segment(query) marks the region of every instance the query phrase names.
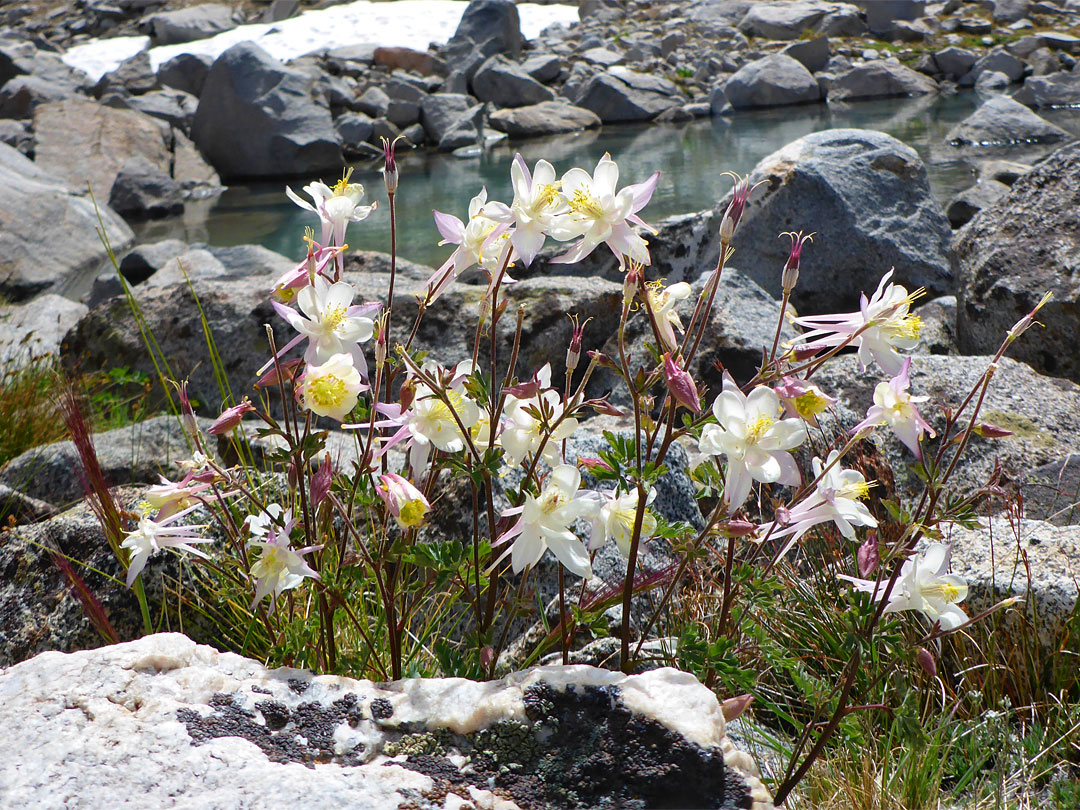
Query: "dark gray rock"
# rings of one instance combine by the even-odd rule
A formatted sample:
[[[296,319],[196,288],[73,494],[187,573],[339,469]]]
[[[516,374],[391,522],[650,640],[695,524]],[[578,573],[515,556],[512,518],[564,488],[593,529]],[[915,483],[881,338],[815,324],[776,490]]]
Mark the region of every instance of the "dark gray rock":
[[[752,4],[747,10],[738,25],[739,30],[746,35],[778,40],[796,40],[807,30],[830,35],[858,35],[864,33],[866,29],[855,6],[846,3],[800,0],[796,2],[765,2]]]
[[[1019,81],[1023,76],[1025,67],[1024,62],[1001,47],[994,49],[976,61],[970,71],[958,81],[961,86],[973,86],[981,75],[985,72],[998,72],[1007,76],[1010,83]]]
[[[1051,107],[1068,106],[1080,104],[1080,73],[1075,69],[1069,72],[1061,72],[1046,76],[1029,76],[1025,81],[1023,86],[1015,95],[1016,100],[1030,107]]]
[[[501,108],[523,107],[553,100],[555,96],[553,92],[531,76],[519,65],[500,55],[496,55],[488,59],[477,71],[472,80],[472,89],[478,100],[490,102]]]
[[[601,125],[600,118],[589,110],[559,101],[550,101],[534,105],[512,109],[499,110],[490,116],[489,121],[492,128],[513,137],[531,137],[576,131]]]
[[[820,100],[821,92],[817,82],[809,70],[794,58],[781,54],[774,54],[747,64],[729,78],[724,87],[724,94],[735,109],[804,103]]]
[[[1055,294],[1037,318],[1045,326],[1030,329],[1010,347],[1009,354],[1044,373],[1080,381],[1080,356],[1066,349],[1080,332],[1078,292],[1072,279],[1080,272],[1080,144],[1070,144],[1054,152],[1017,181],[1008,194],[996,204],[981,211],[958,235],[953,245],[958,266],[958,338],[961,350],[968,354],[994,353],[1011,327],[1033,309],[1047,291]]]
[[[933,58],[940,72],[954,81],[966,75],[975,64],[977,57],[975,53],[969,50],[952,46],[933,53]]]
[[[946,137],[947,142],[960,146],[1006,145],[1020,143],[1053,143],[1070,138],[1069,133],[1039,116],[1022,104],[1005,95],[998,95],[987,100],[970,116],[955,126]]]
[[[558,77],[562,69],[562,59],[556,54],[539,54],[530,57],[523,62],[521,66],[524,71],[534,79],[542,83],[549,83]]]
[[[955,230],[968,223],[979,211],[992,205],[1008,193],[1009,186],[991,179],[987,179],[979,182],[954,196],[945,210],[951,225]]]
[[[182,213],[184,206],[184,195],[181,186],[168,175],[142,158],[131,158],[123,164],[110,190],[109,206],[130,221],[137,221],[160,218]]]
[[[877,98],[915,96],[938,92],[937,84],[929,77],[903,65],[889,61],[874,61],[862,64],[852,65],[847,71],[837,74],[829,86],[828,93],[828,101],[848,101]]]
[[[153,14],[144,21],[154,45],[167,45],[190,42],[210,37],[236,27],[232,10],[227,4],[204,4],[185,8]]]
[[[914,354],[958,355],[956,344],[956,331],[955,327],[957,302],[955,296],[941,296],[918,306],[915,311],[920,319],[921,325],[918,344],[913,351]]]
[[[373,120],[362,113],[355,112],[341,114],[335,121],[335,126],[338,132],[346,155],[354,155],[359,153],[358,148],[360,144],[367,142],[373,137]]]
[[[479,135],[475,120],[482,107],[474,103],[471,97],[463,94],[437,93],[429,96],[421,104],[421,123],[424,129],[426,139],[441,151],[449,151],[471,143],[476,143]]]
[[[225,51],[214,63],[208,75],[192,127],[192,139],[223,178],[310,176],[321,172],[338,170],[344,161],[341,146],[326,102],[312,96],[316,79],[310,73],[286,68],[253,43],[241,43]]]
[[[86,190],[50,174],[8,145],[0,143],[0,220],[5,224],[0,230],[0,253],[4,258],[0,266],[0,294],[13,301],[20,301],[59,286],[66,280],[96,267],[107,258],[97,232],[98,220],[93,203],[86,195]],[[106,234],[115,250],[122,250],[134,240],[132,232],[119,216],[106,205],[100,205],[100,215]]]
[[[892,33],[897,21],[912,21],[922,17],[925,12],[925,0],[868,0],[858,4],[865,8],[868,29],[871,33],[887,35]]]
[[[95,85],[92,91],[93,95],[99,99],[108,93],[119,90],[135,95],[148,92],[159,87],[158,79],[151,67],[148,51],[145,50],[125,60],[115,69],[103,75]]]
[[[828,37],[821,36],[812,39],[799,41],[785,47],[782,53],[796,60],[812,73],[825,69],[831,53]]]
[[[358,111],[375,118],[386,116],[391,100],[388,94],[381,87],[373,86],[367,89],[357,98],[352,106]]]
[[[200,96],[213,60],[210,56],[199,54],[184,53],[171,58],[159,66],[157,74],[158,81],[161,85],[192,94],[196,97]]]
[[[25,155],[32,158],[35,142],[30,124],[26,121],[11,119],[0,119],[0,141],[16,149]]]
[[[616,75],[613,71],[594,75],[584,86],[575,100],[576,105],[592,111],[605,123],[650,120],[666,110],[680,104],[680,99],[666,92],[659,92],[661,86],[641,79],[651,79],[626,69]]]
[[[52,82],[33,75],[29,76],[16,76],[0,87],[0,118],[26,119],[33,117],[35,110],[43,105],[71,98],[76,95],[76,91],[69,85]]]
[[[505,53],[516,59],[520,55],[524,40],[521,33],[519,13],[515,4],[509,0],[471,0],[464,13],[453,36],[447,44],[445,51],[451,54],[466,52],[479,48],[488,56],[498,53]]]
[[[189,131],[198,107],[198,99],[192,94],[173,89],[149,92],[145,94],[124,99],[123,107],[163,120],[183,132]]]

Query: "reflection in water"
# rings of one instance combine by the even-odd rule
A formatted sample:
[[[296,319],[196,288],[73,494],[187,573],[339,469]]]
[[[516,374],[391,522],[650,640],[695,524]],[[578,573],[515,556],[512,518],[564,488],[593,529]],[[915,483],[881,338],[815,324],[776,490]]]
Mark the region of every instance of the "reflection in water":
[[[968,92],[949,96],[863,102],[851,105],[818,104],[740,112],[736,117],[707,119],[681,125],[627,125],[496,146],[480,157],[465,159],[425,151],[402,155],[400,188],[398,196],[400,253],[403,257],[428,265],[439,265],[449,253],[442,247],[430,213],[434,208],[465,218],[469,200],[486,184],[490,199],[510,200],[509,165],[515,151],[520,151],[530,166],[540,157],[552,161],[560,173],[576,165],[591,170],[604,152],[609,152],[622,170],[621,185],[642,181],[654,171],[662,171],[659,186],[643,216],[652,223],[667,216],[710,208],[728,192],[730,180],[720,175],[725,171],[748,172],[764,157],[794,140],[817,130],[846,127],[886,131],[916,149],[927,164],[933,193],[943,202],[973,182],[975,158],[945,143],[947,131],[977,108],[979,97]],[[173,237],[219,245],[257,243],[299,259],[305,251],[300,237],[305,225],[316,225],[311,214],[296,207],[284,197],[284,183],[231,187],[207,212],[189,211],[185,217],[146,224],[138,233],[141,242]],[[349,232],[350,247],[389,251],[389,222],[384,207]],[[360,164],[352,177],[385,205],[385,195],[377,164]],[[1009,147],[994,150],[989,156],[1031,163],[1054,147]],[[1080,136],[1080,110],[1061,110],[1045,116]],[[305,182],[291,183],[296,191]],[[320,178],[332,184],[336,177]]]

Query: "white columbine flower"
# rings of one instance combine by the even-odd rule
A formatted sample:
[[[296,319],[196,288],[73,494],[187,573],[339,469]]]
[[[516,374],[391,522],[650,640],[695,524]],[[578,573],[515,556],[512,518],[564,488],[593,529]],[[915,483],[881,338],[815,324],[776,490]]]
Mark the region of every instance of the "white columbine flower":
[[[533,397],[521,399],[508,394],[505,401],[503,430],[499,440],[504,450],[507,461],[513,466],[519,465],[527,456],[540,452],[542,459],[552,467],[559,462],[560,443],[575,433],[579,421],[570,417],[564,418],[549,434],[545,434],[544,422],[532,414],[541,410],[551,415],[547,425],[554,425],[565,410],[561,395],[550,388],[551,369],[548,363],[537,372],[536,378],[541,390]]]
[[[358,204],[365,193],[362,185],[347,182],[353,170],[349,169],[342,178],[331,188],[321,182],[315,182],[303,187],[303,191],[311,197],[314,204],[309,203],[300,197],[287,186],[286,194],[295,204],[318,215],[322,225],[322,236],[319,243],[326,246],[333,245],[340,247],[344,244],[346,230],[349,223],[364,220],[377,206],[377,202],[369,206],[365,206]]]
[[[838,451],[832,450],[825,465],[817,456],[812,461],[815,478],[819,478],[815,492],[788,510],[787,518],[784,523],[765,523],[759,530],[759,536],[775,539],[791,537],[778,556],[783,557],[809,529],[821,523],[834,522],[846,539],[855,539],[855,526],[876,527],[877,521],[862,502],[869,494],[869,485],[862,474],[855,470],[842,468],[838,461]],[[823,476],[822,471],[826,465],[830,465]]]
[[[602,243],[606,243],[622,265],[628,259],[643,265],[651,263],[646,241],[633,230],[632,224],[653,230],[636,214],[647,204],[655,189],[659,178],[659,171],[642,183],[626,187],[616,192],[620,170],[606,153],[598,163],[592,175],[580,168],[571,169],[561,178],[562,191],[570,210],[561,228],[549,232],[552,236],[563,241],[580,236],[580,241],[574,244],[568,252],[553,260],[553,263],[576,263],[583,259]]]
[[[579,491],[580,475],[576,468],[570,465],[560,465],[555,467],[539,496],[527,494],[524,505],[504,511],[503,516],[521,514],[512,527],[499,538],[500,542],[512,539],[511,561],[514,573],[538,564],[545,550],[550,549],[559,561],[570,571],[586,579],[591,577],[592,570],[586,545],[568,528],[576,519],[590,516],[598,507],[595,499]]]
[[[876,291],[869,300],[864,293],[860,299],[860,312],[795,318],[794,322],[810,330],[794,339],[793,343],[806,341],[806,348],[821,349],[848,343],[858,348],[857,358],[863,369],[873,360],[890,376],[898,375],[903,360],[897,349],[912,349],[917,345],[921,328],[921,318],[909,312],[911,303],[921,295],[921,290],[910,294],[903,286],[888,282],[894,271],[890,270],[881,280]]]
[[[366,315],[378,307],[374,305],[351,305],[357,291],[348,283],[340,281],[332,284],[321,276],[316,276],[313,284],[300,290],[296,300],[303,315],[274,301],[275,309],[303,336],[309,339],[304,360],[309,364],[317,364],[327,361],[331,356],[344,353],[352,354],[354,365],[363,372],[366,368],[366,360],[358,345],[371,339],[374,333],[374,320]],[[282,354],[295,343],[290,343],[278,354]]]
[[[273,595],[268,612],[273,613],[277,598],[283,591],[297,587],[305,577],[319,580],[319,574],[310,567],[303,558],[305,554],[321,549],[321,545],[295,549],[290,546],[289,539],[290,533],[296,522],[289,511],[283,515],[284,525],[280,530],[271,526],[267,540],[263,541],[252,541],[249,545],[261,548],[261,554],[258,560],[251,566],[250,575],[256,579],[256,592],[251,606],[252,610],[268,593]]]
[[[592,496],[600,508],[591,520],[592,530],[588,546],[590,551],[597,550],[612,538],[624,557],[629,557],[639,499],[638,489],[635,487],[619,497],[613,492],[597,492]],[[640,542],[644,542],[650,539],[656,531],[657,519],[647,507],[643,515]],[[650,490],[647,496],[647,505],[652,503],[656,495],[655,490]]]
[[[915,406],[919,403],[928,400],[927,396],[911,396],[908,390],[910,386],[909,372],[912,358],[905,358],[898,374],[891,381],[878,383],[874,393],[874,404],[868,409],[865,419],[853,428],[852,433],[879,425],[887,425],[902,442],[921,460],[922,456],[920,441],[924,433],[935,436],[935,431],[923,418]]]
[[[333,418],[342,422],[356,405],[361,391],[365,388],[359,373],[352,364],[350,356],[346,354],[335,354],[326,363],[316,366],[308,366],[303,379],[302,390],[304,407],[316,414]]]
[[[548,233],[563,235],[564,227],[561,220],[570,209],[560,191],[554,168],[547,160],[538,160],[531,175],[521,155],[517,153],[511,165],[511,178],[515,197],[510,207],[498,202],[487,203],[483,212],[497,222],[514,226],[510,236],[516,253],[526,265],[530,263],[543,246]],[[567,234],[571,239],[575,234]]]
[[[165,548],[177,548],[204,558],[209,556],[195,548],[190,544],[212,542],[211,538],[198,537],[198,531],[204,526],[171,526],[173,522],[197,508],[195,505],[157,521],[145,514],[140,517],[137,528],[127,534],[120,546],[131,553],[127,574],[126,583],[129,588],[145,566],[150,556]]]
[[[479,194],[470,201],[468,224],[464,223],[455,216],[437,211],[433,212],[437,227],[443,237],[439,245],[452,244],[458,246],[453,254],[428,280],[429,302],[436,300],[451,282],[467,269],[479,265],[493,275],[498,271],[501,254],[505,241],[509,237],[506,231],[509,226],[498,222],[485,214],[485,206],[495,204],[487,202],[486,188],[482,188]]]
[[[951,551],[949,544],[930,544],[922,555],[913,556],[903,563],[899,577],[889,598],[885,613],[913,610],[921,612],[932,622],[939,621],[943,630],[957,629],[968,621],[968,617],[957,604],[967,597],[968,587],[963,578],[948,573]],[[886,583],[840,575],[840,579],[851,582],[857,590],[873,594],[876,600],[883,599]]]
[[[699,442],[699,452],[708,455],[726,455],[728,462],[725,480],[725,499],[733,509],[742,505],[750,491],[752,480],[796,486],[801,480],[798,468],[789,451],[800,445],[808,435],[800,419],[780,419],[782,409],[777,393],[765,386],[756,387],[748,396],[742,393],[730,375],[725,374],[723,391],[713,402],[713,412],[720,425],[706,425]]]

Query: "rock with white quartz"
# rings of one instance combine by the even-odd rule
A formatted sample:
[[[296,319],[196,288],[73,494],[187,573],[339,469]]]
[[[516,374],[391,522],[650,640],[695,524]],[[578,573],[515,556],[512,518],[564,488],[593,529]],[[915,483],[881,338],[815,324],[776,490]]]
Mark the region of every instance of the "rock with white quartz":
[[[583,666],[534,668],[488,684],[458,679],[418,679],[380,684],[295,670],[267,670],[255,661],[199,645],[179,634],[162,634],[98,650],[72,654],[48,653],[0,672],[0,801],[16,797],[23,810],[58,807],[115,808],[122,796],[126,807],[240,808],[262,806],[378,810],[407,807],[433,810],[464,805],[504,810],[562,808],[670,807],[771,809],[773,805],[751,758],[731,745],[717,698],[690,675],[666,668],[633,677]]]

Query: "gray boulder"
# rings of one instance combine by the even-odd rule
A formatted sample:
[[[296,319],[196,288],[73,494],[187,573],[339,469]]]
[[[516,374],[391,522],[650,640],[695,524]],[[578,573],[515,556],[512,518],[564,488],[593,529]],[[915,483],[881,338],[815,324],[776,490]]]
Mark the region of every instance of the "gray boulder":
[[[1001,94],[1006,92],[1011,82],[1006,74],[995,71],[983,71],[979,76],[975,83],[975,91],[981,96],[988,96]]]
[[[192,94],[174,89],[165,89],[146,93],[142,95],[125,99],[124,106],[150,116],[164,121],[182,132],[189,132],[198,106],[198,98]]]
[[[1009,186],[991,179],[984,179],[954,196],[947,205],[946,212],[951,226],[955,229],[959,228],[968,223],[979,211],[992,205],[1009,192]]]
[[[812,39],[799,41],[786,46],[781,53],[794,59],[800,63],[809,71],[813,73],[824,69],[829,60],[831,51],[828,37],[820,36]]]
[[[899,21],[913,21],[923,16],[925,12],[926,0],[866,0],[857,4],[865,8],[868,29],[872,34],[887,35],[892,34],[895,27],[895,23]]]
[[[972,51],[953,46],[933,53],[933,58],[939,72],[954,81],[968,74],[976,61],[977,55]]]
[[[1060,72],[1045,76],[1029,76],[1025,81],[1023,86],[1015,95],[1016,100],[1030,107],[1047,107],[1070,106],[1080,104],[1080,71],[1074,69],[1069,72]]]
[[[423,126],[426,138],[429,142],[438,145],[455,124],[477,105],[475,100],[466,94],[435,93],[425,98],[421,103],[421,115],[420,122]]]
[[[32,158],[34,146],[34,138],[30,122],[10,119],[0,119],[0,141],[16,149],[25,155]]]
[[[724,86],[724,94],[735,109],[786,105],[818,101],[821,95],[819,85],[809,70],[794,58],[781,54],[774,54],[747,64],[730,77]]]
[[[76,91],[70,85],[53,82],[34,75],[25,76],[21,75],[11,79],[0,88],[0,118],[26,119],[33,117],[35,110],[40,106],[70,98],[76,95]]]
[[[0,369],[9,370],[42,356],[59,354],[61,343],[65,334],[87,311],[86,305],[47,292],[23,304],[0,304]]]
[[[1039,116],[1022,104],[1005,95],[998,95],[987,100],[970,116],[955,126],[945,138],[948,142],[958,146],[1006,145],[1020,143],[1052,143],[1068,139],[1069,133]]]
[[[145,50],[125,60],[115,69],[103,75],[94,86],[92,90],[93,95],[99,99],[110,92],[124,92],[136,95],[159,88],[159,81],[151,67],[148,50]]]
[[[364,91],[354,102],[352,106],[358,111],[374,118],[386,116],[391,102],[389,95],[379,86],[371,86]]]
[[[958,270],[958,337],[961,350],[972,355],[996,352],[1009,328],[1033,309],[1047,291],[1055,296],[1041,311],[1038,320],[1045,326],[1030,329],[1010,347],[1009,354],[1044,373],[1080,381],[1080,356],[1067,350],[1080,332],[1078,292],[1073,280],[1080,271],[1080,229],[1077,225],[1077,213],[1080,209],[1080,143],[1060,148],[1015,182],[1007,196],[979,213],[958,233],[954,246]]]
[[[608,72],[597,74],[585,83],[575,101],[576,105],[592,111],[605,123],[650,120],[666,110],[681,104],[677,89],[665,80],[622,69],[615,68]]]
[[[510,0],[471,0],[445,50],[449,54],[463,54],[475,50],[481,50],[487,57],[496,53],[505,53],[516,59],[520,56],[524,41],[520,27],[520,18],[516,5]]]
[[[835,75],[828,89],[828,101],[848,101],[877,98],[915,96],[938,92],[936,82],[927,76],[901,64],[886,60],[880,60],[853,65],[847,70]]]
[[[190,458],[192,450],[176,418],[166,414],[126,427],[94,434],[94,443],[103,476],[110,486],[134,483],[155,484],[162,473],[171,479],[176,471],[175,462]],[[0,483],[58,507],[65,507],[85,496],[79,475],[81,464],[75,445],[70,441],[62,441],[29,450],[0,467]]]
[[[984,72],[994,72],[1001,73],[1007,76],[1010,83],[1020,81],[1024,73],[1025,65],[1022,60],[1002,48],[995,48],[975,62],[968,74],[960,79],[959,84],[963,86],[973,86]]]
[[[335,126],[340,137],[345,155],[355,155],[365,153],[358,146],[369,141],[373,134],[373,122],[370,117],[358,112],[350,112],[341,115],[335,119]]]
[[[213,61],[211,57],[201,54],[182,53],[168,60],[159,66],[157,73],[157,79],[161,85],[192,94],[198,98],[201,93]]]
[[[782,269],[788,253],[788,242],[776,235],[789,230],[816,230],[815,242],[804,249],[801,275],[792,297],[800,311],[810,305],[814,312],[839,311],[856,306],[860,292],[873,293],[882,274],[895,267],[894,280],[913,289],[921,286],[935,292],[951,292],[952,280],[949,251],[951,233],[947,219],[930,191],[925,166],[915,151],[887,134],[863,130],[840,129],[814,133],[792,143],[760,161],[751,174],[751,182],[767,181],[763,195],[749,204],[733,241],[740,268],[769,293],[779,296]],[[715,235],[705,256],[697,257],[702,266],[713,266],[719,250]],[[716,209],[721,215],[727,200]]]
[[[524,71],[534,79],[542,83],[547,83],[557,78],[562,71],[562,60],[560,56],[553,54],[540,54],[530,57],[523,62],[521,66]]]
[[[811,0],[799,0],[795,2],[756,3],[750,6],[738,25],[739,30],[746,35],[778,40],[796,40],[807,30],[832,35],[858,35],[865,32],[865,27],[860,18],[857,8],[851,4],[836,2],[819,2]]]
[[[94,204],[86,194],[85,187],[50,174],[8,145],[0,143],[0,219],[5,225],[0,231],[0,252],[5,257],[0,269],[0,293],[10,300],[19,301],[61,285],[64,281],[96,268],[107,258],[97,232],[99,224]],[[101,222],[114,250],[121,250],[133,241],[133,233],[120,217],[100,200],[99,207]]]
[[[184,196],[182,187],[168,175],[142,158],[131,158],[123,164],[114,181],[110,191],[109,206],[130,221],[161,218],[182,213],[184,206]]]
[[[600,117],[589,110],[559,101],[548,101],[539,104],[497,111],[490,116],[489,121],[491,128],[506,133],[511,137],[531,137],[572,132],[601,125]]]
[[[236,27],[232,10],[227,4],[203,4],[171,11],[160,12],[152,15],[144,21],[144,25],[148,30],[154,45],[158,46],[190,42],[210,37]]]
[[[220,55],[209,72],[192,127],[192,139],[223,178],[309,176],[322,172],[339,170],[344,160],[339,140],[327,104],[313,92],[317,79],[311,74],[284,66],[253,43],[239,43]]]
[[[500,55],[495,55],[482,64],[472,79],[472,89],[478,100],[490,102],[501,108],[523,107],[553,100],[555,96],[553,92],[531,76],[519,65]]]

